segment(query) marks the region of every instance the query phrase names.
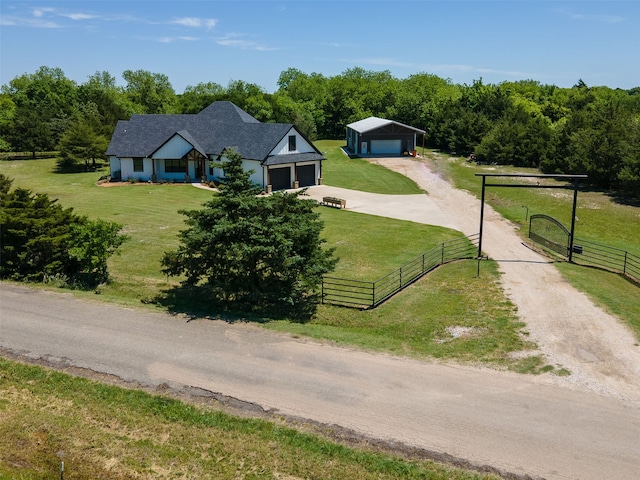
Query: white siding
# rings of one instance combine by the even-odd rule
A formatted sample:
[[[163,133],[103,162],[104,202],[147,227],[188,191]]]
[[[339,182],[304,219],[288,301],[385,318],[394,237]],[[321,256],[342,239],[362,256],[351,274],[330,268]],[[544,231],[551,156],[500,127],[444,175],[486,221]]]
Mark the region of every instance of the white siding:
[[[263,187],[265,186],[264,181],[263,167],[260,162],[248,160],[243,160],[242,163],[243,168],[245,171],[254,170],[254,171],[250,176],[250,181]]]
[[[120,158],[121,175],[121,179],[124,181],[132,179],[146,181],[151,179],[152,173],[152,160],[148,158],[143,159],[143,172],[134,172],[134,163],[132,158]]]
[[[315,152],[315,150],[293,127],[283,138],[270,153],[270,155],[283,155],[291,153],[306,153]],[[296,151],[289,151],[289,136],[294,135],[296,136]]]
[[[242,164],[243,170],[248,171],[253,170],[249,178],[251,182],[252,182],[264,188],[266,180],[265,176],[266,174],[265,169],[259,161],[243,159]],[[216,167],[213,173],[216,176],[220,178],[224,178],[224,170]],[[229,160],[225,157],[220,158],[220,162],[224,163]]]
[[[153,154],[153,158],[160,159],[180,159],[194,147],[191,144],[178,135],[174,135],[168,142],[161,147]]]

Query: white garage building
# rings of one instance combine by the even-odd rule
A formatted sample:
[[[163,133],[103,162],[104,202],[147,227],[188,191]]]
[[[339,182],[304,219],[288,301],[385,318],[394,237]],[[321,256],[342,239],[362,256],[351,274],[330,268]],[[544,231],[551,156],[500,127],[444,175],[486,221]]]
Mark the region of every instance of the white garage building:
[[[346,132],[347,149],[355,156],[395,156],[413,154],[417,146],[417,135],[426,133],[425,131],[394,121],[373,116],[347,125]]]

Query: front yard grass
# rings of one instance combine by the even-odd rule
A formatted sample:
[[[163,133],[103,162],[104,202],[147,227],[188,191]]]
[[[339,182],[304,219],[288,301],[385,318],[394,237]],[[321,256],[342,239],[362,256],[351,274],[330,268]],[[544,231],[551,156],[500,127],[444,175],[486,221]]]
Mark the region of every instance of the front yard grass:
[[[482,280],[473,282],[475,263],[460,271],[461,266],[451,263],[417,282],[411,289],[374,310],[366,312],[321,305],[315,317],[304,326],[281,319],[275,322],[270,318],[255,319],[271,328],[357,345],[363,348],[417,356],[431,356],[497,364],[519,370],[520,363],[508,359],[507,352],[525,349],[525,344],[516,333],[521,327],[511,307],[507,308],[497,286],[500,277],[493,267],[483,268]],[[197,209],[213,193],[187,185],[161,185],[139,184],[106,187],[95,184],[101,173],[54,174],[55,159],[0,163],[0,171],[15,179],[15,186],[23,186],[59,199],[61,204],[91,217],[120,222],[131,239],[121,247],[121,254],[111,258],[109,264],[112,281],[93,292],[73,292],[78,296],[94,301],[98,298],[123,305],[152,309],[160,292],[178,283],[175,279],[164,277],[159,270],[162,253],[178,246],[178,230],[185,228],[179,209]],[[324,235],[328,247],[335,247],[340,261],[334,276],[374,281],[444,241],[461,236],[460,232],[445,228],[327,208],[319,208],[325,225]],[[450,336],[446,327],[464,328],[465,339]],[[444,286],[433,291],[434,274]],[[460,286],[445,287],[448,281]],[[217,312],[206,312],[214,317]]]

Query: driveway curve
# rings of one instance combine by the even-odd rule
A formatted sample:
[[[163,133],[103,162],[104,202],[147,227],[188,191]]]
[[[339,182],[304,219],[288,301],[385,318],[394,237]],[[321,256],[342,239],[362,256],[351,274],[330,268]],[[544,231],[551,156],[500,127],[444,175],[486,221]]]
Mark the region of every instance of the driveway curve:
[[[553,381],[566,387],[586,390],[640,404],[640,347],[632,331],[617,318],[595,305],[586,295],[572,287],[560,274],[552,261],[525,246],[514,225],[499,215],[490,206],[485,205],[483,233],[483,253],[498,262],[502,275],[502,283],[506,294],[517,307],[519,317],[528,326],[529,338],[539,346],[539,353],[544,355],[548,363],[569,370],[571,375],[562,377],[554,376]],[[470,235],[479,232],[480,201],[470,193],[457,189],[431,169],[428,159],[400,157],[396,158],[377,158],[372,161],[411,178],[429,194],[400,196],[379,195],[325,186],[312,187],[308,191],[309,196],[320,201],[325,194],[346,199],[347,208],[354,211],[449,227]]]

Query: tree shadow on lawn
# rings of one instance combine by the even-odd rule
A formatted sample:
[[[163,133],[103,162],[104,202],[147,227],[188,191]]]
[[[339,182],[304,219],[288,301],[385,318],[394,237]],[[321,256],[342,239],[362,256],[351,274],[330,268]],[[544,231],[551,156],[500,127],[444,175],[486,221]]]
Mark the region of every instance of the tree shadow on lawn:
[[[294,305],[282,303],[277,304],[272,302],[256,303],[220,300],[209,287],[202,285],[195,286],[189,285],[180,285],[163,290],[151,300],[145,300],[144,303],[154,303],[163,307],[173,314],[181,314],[187,316],[190,321],[200,318],[219,319],[229,323],[240,322],[250,322],[262,324],[277,320],[287,320],[297,323],[305,323],[311,320],[317,309],[317,298],[311,297]]]

